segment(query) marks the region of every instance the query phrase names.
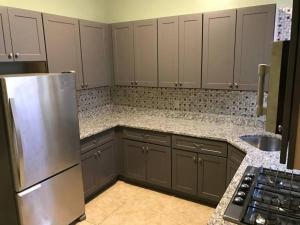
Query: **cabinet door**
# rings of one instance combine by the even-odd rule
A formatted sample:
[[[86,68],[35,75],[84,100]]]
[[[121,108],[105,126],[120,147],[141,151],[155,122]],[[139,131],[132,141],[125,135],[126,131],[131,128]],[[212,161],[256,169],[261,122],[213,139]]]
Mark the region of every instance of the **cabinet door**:
[[[134,61],[135,71],[135,80],[138,86],[144,86],[157,87],[157,19],[152,19],[150,20],[138,21],[134,22],[134,55],[135,63]]]
[[[133,28],[133,24],[129,22],[130,23],[123,23],[113,24],[112,27],[113,49],[114,57],[114,79],[116,85],[132,85],[132,82],[134,82],[134,51]]]
[[[197,153],[178,150],[173,148],[172,153],[172,188],[175,190],[190,194],[196,194],[197,192]]]
[[[82,65],[83,68],[84,82],[87,88],[93,88],[103,86],[108,86],[110,83],[110,75],[107,71],[107,67],[106,63],[107,63],[106,57],[108,57],[106,50],[107,40],[108,25],[105,24],[86,21],[80,21],[80,37],[81,43]]]
[[[171,187],[171,148],[169,147],[162,146],[150,144],[147,144],[146,148],[147,156],[147,181],[150,183],[161,186],[166,187]]]
[[[235,174],[238,169],[240,164],[239,164],[236,162],[229,159],[228,158],[227,165],[227,178],[226,185],[227,187],[230,183]]]
[[[53,15],[47,14],[43,14],[44,27],[45,33],[45,38],[47,51],[48,65],[49,72],[53,72],[76,71],[76,83],[77,89],[83,88],[82,67],[81,56],[79,27],[78,20],[76,19]]]
[[[203,61],[202,84],[202,88],[221,89],[231,89],[233,83],[234,61],[235,34],[236,16],[236,10],[228,10],[224,11],[214,12],[204,14],[203,41]]]
[[[14,61],[46,61],[46,57],[44,37],[42,18],[41,13],[32,11],[12,8],[8,8],[9,20],[10,21],[11,37],[14,55]]]
[[[209,199],[215,201],[219,201],[223,195],[225,191],[226,187],[226,158],[202,154],[198,154],[198,196]]]
[[[6,7],[0,7],[0,62],[6,62],[13,61],[12,53],[11,38],[10,33],[8,16],[8,12]]]
[[[82,169],[83,184],[84,188],[84,192],[85,198],[89,197],[97,188],[97,182],[96,184],[97,176],[97,167],[98,161],[97,150],[94,150],[92,151],[82,155],[81,163]]]
[[[185,15],[179,17],[179,83],[181,87],[188,88],[201,88],[202,59],[202,14],[195,14],[191,15]]]
[[[234,82],[236,83],[235,88],[239,90],[257,90],[257,83],[258,77],[257,72],[258,64],[270,64],[271,60],[273,38],[274,32],[276,8],[276,5],[268,5],[264,6],[260,6],[238,9],[237,12],[236,44],[235,55],[235,61]]]
[[[145,143],[138,142],[134,141],[124,140],[124,166],[125,174],[128,178],[132,178],[137,180],[144,181],[146,180],[146,158]]]
[[[98,165],[99,170],[97,170],[98,177],[97,182],[100,188],[101,187],[102,187],[111,181],[116,177],[116,166],[114,146],[113,141],[112,141],[105,144],[98,148],[99,156],[99,167]]]
[[[178,48],[179,48],[178,44],[179,36],[178,21],[178,17],[169,17],[163,18],[158,19],[158,67],[159,75],[159,87],[176,87],[178,83]]]

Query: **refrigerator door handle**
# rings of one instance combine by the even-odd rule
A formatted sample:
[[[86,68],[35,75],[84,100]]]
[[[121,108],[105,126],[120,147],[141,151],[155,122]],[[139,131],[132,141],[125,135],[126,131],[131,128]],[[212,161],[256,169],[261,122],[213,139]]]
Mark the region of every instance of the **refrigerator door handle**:
[[[15,162],[17,170],[18,180],[20,190],[23,186],[23,185],[24,175],[23,177],[24,171],[23,172],[24,164],[23,149],[22,144],[21,133],[17,123],[16,120],[17,113],[16,110],[15,102],[13,98],[10,98],[9,101],[11,111],[12,115],[12,119],[14,132],[14,154]]]

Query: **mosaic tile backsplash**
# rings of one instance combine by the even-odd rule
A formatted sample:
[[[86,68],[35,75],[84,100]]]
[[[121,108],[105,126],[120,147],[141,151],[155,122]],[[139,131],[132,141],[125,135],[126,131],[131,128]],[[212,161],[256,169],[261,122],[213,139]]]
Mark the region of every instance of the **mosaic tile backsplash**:
[[[155,109],[174,110],[189,112],[211,113],[225,115],[232,115],[250,117],[255,117],[256,97],[256,92],[237,91],[217,90],[191,89],[161,88],[137,87],[129,87],[115,86],[113,87],[105,87],[94,89],[79,91],[78,94],[78,98],[79,112],[85,112],[91,110],[97,110],[104,106],[113,104],[117,105]]]

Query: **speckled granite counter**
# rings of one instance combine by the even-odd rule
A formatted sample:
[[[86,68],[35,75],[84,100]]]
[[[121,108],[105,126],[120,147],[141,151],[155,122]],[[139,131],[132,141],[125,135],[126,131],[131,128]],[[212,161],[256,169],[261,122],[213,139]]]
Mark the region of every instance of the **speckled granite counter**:
[[[263,166],[269,168],[284,170],[284,166],[279,163],[279,152],[264,152],[257,149],[239,139],[240,135],[255,134],[259,134],[263,133],[269,135],[273,135],[264,131],[260,122],[253,119],[248,119],[240,117],[215,115],[211,114],[189,113],[157,110],[145,109],[139,109],[124,107],[108,106],[99,111],[95,111],[85,115],[79,115],[80,123],[81,139],[114,127],[118,125],[123,126],[177,134],[217,140],[226,141],[234,146],[247,153],[247,154],[217,207],[209,223],[210,224],[233,224],[223,220],[222,216],[247,166]]]

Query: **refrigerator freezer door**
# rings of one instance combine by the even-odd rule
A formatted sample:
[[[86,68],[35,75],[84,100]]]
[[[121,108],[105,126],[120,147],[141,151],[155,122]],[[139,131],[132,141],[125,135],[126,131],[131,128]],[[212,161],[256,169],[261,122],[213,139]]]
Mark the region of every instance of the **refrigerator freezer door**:
[[[84,205],[83,186],[81,176],[81,169],[80,164],[66,171],[28,189],[17,194],[17,201],[19,209],[20,219],[21,225],[64,225],[69,224],[84,214]]]
[[[70,74],[51,75],[47,74],[38,76],[15,76],[2,78],[2,86],[5,91],[4,94],[7,107],[7,117],[13,165],[15,177],[16,191],[19,192],[79,163],[80,161],[80,142],[79,127],[76,103],[75,80],[75,74]]]

